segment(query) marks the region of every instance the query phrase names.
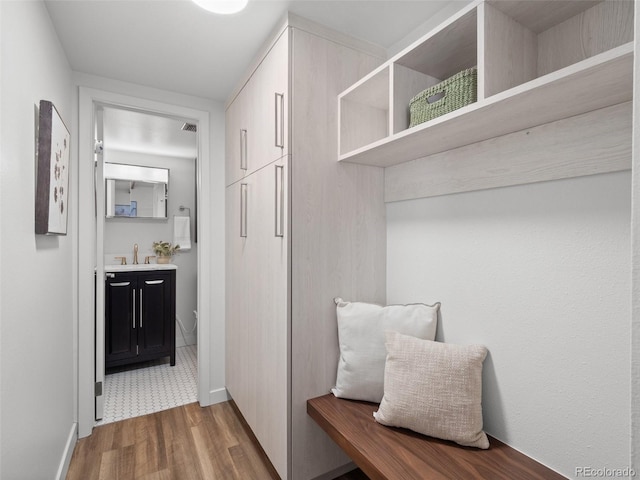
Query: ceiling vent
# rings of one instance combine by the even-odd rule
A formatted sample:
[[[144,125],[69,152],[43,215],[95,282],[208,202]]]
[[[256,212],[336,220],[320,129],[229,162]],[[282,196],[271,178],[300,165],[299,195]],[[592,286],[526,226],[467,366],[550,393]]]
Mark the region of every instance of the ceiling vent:
[[[197,126],[196,124],[184,123],[181,128],[183,131],[196,132],[197,132]]]

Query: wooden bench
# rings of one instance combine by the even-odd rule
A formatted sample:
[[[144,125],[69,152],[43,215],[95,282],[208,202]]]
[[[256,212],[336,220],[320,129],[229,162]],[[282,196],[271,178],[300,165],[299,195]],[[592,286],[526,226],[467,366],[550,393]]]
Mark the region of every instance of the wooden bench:
[[[405,429],[387,427],[375,422],[372,413],[378,409],[377,404],[335,398],[331,393],[307,401],[307,412],[350,457],[371,480],[385,479],[404,480],[416,479],[423,480],[439,479],[541,480],[566,479],[563,476],[490,436],[490,449],[484,450],[460,446],[455,443],[421,435]]]

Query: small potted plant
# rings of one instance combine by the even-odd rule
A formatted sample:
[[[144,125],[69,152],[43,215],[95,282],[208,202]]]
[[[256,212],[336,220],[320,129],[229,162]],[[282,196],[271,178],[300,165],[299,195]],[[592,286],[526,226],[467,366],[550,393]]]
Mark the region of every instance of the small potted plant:
[[[174,247],[170,242],[161,241],[153,242],[153,250],[157,257],[157,263],[163,264],[170,263],[173,255],[180,247],[177,243]]]

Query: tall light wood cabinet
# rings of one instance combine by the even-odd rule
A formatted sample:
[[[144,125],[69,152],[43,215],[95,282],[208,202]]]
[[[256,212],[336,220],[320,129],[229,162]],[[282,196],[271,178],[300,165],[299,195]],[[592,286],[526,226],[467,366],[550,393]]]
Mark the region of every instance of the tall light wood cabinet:
[[[336,95],[383,61],[383,52],[290,14],[227,105],[227,175],[226,216],[227,256],[226,383],[228,391],[282,479],[306,480],[339,470],[350,462],[348,458],[306,415],[306,399],[326,393],[335,382],[338,354],[338,344],[334,297],[385,302],[386,235],[382,168],[336,162],[338,129]],[[250,160],[245,170],[239,168],[245,146]],[[241,131],[249,128],[256,131],[241,142]]]

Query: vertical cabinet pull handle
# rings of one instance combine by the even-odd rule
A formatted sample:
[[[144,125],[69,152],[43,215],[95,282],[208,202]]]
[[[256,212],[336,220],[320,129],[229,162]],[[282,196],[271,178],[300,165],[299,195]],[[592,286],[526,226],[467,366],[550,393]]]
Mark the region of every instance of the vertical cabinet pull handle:
[[[133,294],[132,313],[132,328],[135,329],[136,327],[136,291],[137,290],[133,289]]]
[[[241,186],[241,196],[240,203],[241,201],[240,210],[240,237],[247,237],[247,199],[248,191],[247,193],[248,185],[243,183]]]
[[[284,237],[284,166],[276,165],[275,168],[275,237]]]
[[[247,160],[247,136],[248,134],[246,129],[241,129],[240,132],[240,168],[245,171],[248,169]]]
[[[280,148],[284,148],[284,93],[275,93],[275,146]]]
[[[139,307],[140,315],[139,320],[140,328],[144,327],[143,326],[143,291],[141,287],[140,292],[140,303]]]

